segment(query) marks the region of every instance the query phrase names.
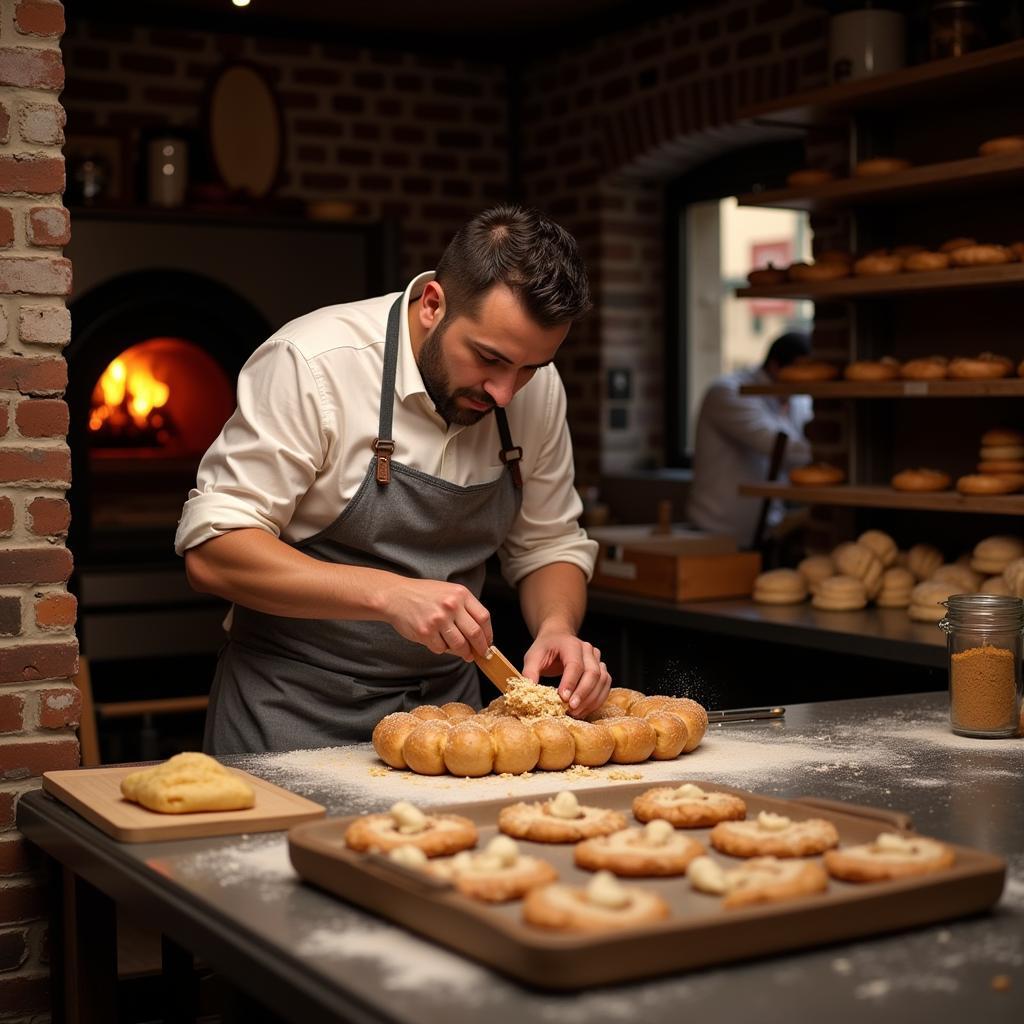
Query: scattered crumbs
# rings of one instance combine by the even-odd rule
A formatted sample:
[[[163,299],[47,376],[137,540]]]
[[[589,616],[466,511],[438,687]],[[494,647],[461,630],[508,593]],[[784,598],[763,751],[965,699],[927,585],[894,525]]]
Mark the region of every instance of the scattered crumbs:
[[[584,778],[593,777],[595,774],[594,770],[590,767],[582,765],[574,765],[567,769],[563,772],[559,773],[572,778]]]
[[[1001,974],[993,977],[991,983],[992,990],[1002,992],[1008,991],[1012,985],[1012,981],[1009,975]]]
[[[641,772],[632,772],[621,769],[615,769],[607,773],[607,778],[613,780],[619,781],[640,780],[644,777]]]
[[[391,768],[389,767],[374,765],[369,768],[369,775],[376,777],[384,777],[391,773]]]
[[[835,973],[843,975],[849,975],[853,969],[853,964],[849,959],[841,957],[832,960],[832,968]]]
[[[882,978],[877,978],[856,987],[855,994],[858,999],[877,999],[885,997],[889,992],[892,986],[889,980]]]

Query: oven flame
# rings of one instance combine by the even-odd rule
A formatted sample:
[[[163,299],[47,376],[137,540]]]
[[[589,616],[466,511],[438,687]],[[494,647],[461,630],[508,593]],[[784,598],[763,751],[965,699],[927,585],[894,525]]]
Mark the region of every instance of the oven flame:
[[[154,375],[145,355],[134,355],[129,351],[111,362],[104,372],[94,390],[88,428],[94,432],[104,431],[115,435],[131,431],[133,426],[140,431],[158,431],[156,440],[165,440],[158,435],[164,424],[164,417],[156,411],[165,407],[170,398],[170,386]]]

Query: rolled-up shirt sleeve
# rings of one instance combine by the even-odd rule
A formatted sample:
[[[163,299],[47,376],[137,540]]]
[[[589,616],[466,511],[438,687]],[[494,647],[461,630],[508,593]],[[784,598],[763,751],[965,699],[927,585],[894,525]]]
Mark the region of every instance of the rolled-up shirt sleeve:
[[[218,535],[240,528],[258,528],[278,536],[291,520],[298,502],[306,494],[325,462],[330,444],[319,385],[304,356],[284,338],[272,338],[255,351],[238,376],[238,407],[199,464],[196,487],[190,491],[177,528],[175,548],[178,555]]]
[[[776,436],[780,432],[786,434],[788,439],[785,455],[785,463],[805,462],[811,458],[811,447],[798,428],[791,420],[781,415],[776,415],[760,401],[740,394],[727,386],[714,386],[707,392],[705,413],[720,433],[735,443],[765,456],[772,454]]]
[[[566,397],[560,377],[553,367],[547,377],[540,447],[535,463],[529,467],[524,482],[521,508],[505,541],[498,551],[503,576],[514,586],[528,574],[548,564],[564,562],[578,566],[589,580],[593,574],[598,547],[579,526],[582,503],[574,486],[574,465],[570,435],[566,419]]]

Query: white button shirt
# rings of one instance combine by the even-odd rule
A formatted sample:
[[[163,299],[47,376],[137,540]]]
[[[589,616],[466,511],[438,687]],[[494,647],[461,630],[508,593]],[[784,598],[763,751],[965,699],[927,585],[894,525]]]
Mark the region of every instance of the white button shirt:
[[[238,528],[260,528],[290,543],[300,542],[335,522],[366,476],[377,431],[387,316],[398,292],[386,296],[322,308],[286,324],[254,352],[238,376],[237,408],[203,458],[178,525],[174,549],[180,554],[214,537]],[[534,570],[556,561],[575,564],[590,578],[598,549],[577,524],[582,506],[574,487],[574,468],[563,385],[553,364],[540,368],[506,408],[513,443],[522,447],[522,507],[499,552],[503,575],[513,586]],[[488,482],[508,471],[499,459],[501,444],[493,415],[472,426],[448,426],[436,411],[424,385],[412,350],[407,317],[402,315],[395,392],[393,431],[395,461],[463,487]],[[420,295],[433,273],[416,276],[404,293],[403,307]]]
[[[741,385],[770,383],[770,377],[763,369],[755,368],[722,376],[713,381],[704,396],[698,417],[694,450],[693,477],[687,509],[689,519],[700,529],[733,535],[742,547],[751,545],[763,499],[738,496],[738,488],[741,483],[765,482],[777,433],[784,432],[788,438],[784,460],[785,467],[807,463],[811,457],[811,447],[802,434],[805,426],[812,416],[812,405],[809,396],[794,395],[786,406],[771,395],[740,395]],[[774,500],[769,507],[768,525],[774,525],[783,517],[784,509],[780,502]]]

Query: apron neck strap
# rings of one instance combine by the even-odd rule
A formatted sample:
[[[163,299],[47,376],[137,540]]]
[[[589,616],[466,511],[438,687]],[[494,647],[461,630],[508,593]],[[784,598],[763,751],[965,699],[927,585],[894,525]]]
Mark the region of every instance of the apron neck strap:
[[[404,292],[395,301],[390,309],[387,324],[379,410],[379,422],[377,436],[372,445],[377,461],[376,478],[378,484],[387,485],[391,476],[390,463],[395,447],[392,437],[394,395],[399,347],[401,317],[404,307]],[[502,447],[500,454],[501,461],[508,467],[514,484],[518,489],[522,489],[522,478],[519,463],[522,457],[522,448],[513,444],[506,412],[501,408],[495,408],[494,413]]]

